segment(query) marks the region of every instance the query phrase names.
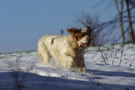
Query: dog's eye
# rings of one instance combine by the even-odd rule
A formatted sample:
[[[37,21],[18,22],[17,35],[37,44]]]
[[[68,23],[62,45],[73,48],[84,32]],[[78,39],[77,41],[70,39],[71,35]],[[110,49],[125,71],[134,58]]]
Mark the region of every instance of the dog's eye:
[[[86,35],[90,36],[90,32],[86,32]]]

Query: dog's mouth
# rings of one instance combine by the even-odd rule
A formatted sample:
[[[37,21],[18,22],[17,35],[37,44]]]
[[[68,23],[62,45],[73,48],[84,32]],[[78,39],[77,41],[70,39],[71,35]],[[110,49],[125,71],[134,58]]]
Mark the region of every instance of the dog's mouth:
[[[85,48],[89,47],[90,46],[90,42],[86,43],[82,43],[81,41],[81,46]]]

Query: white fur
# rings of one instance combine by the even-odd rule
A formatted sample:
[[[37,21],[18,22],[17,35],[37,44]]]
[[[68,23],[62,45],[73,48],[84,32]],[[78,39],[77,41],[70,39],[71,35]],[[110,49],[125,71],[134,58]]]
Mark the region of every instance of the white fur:
[[[45,63],[48,64],[51,57],[52,59],[52,57],[57,60],[58,64],[60,64],[64,66],[65,67],[69,68],[73,67],[77,67],[77,69],[81,72],[86,72],[84,61],[84,48],[81,48],[80,46],[81,42],[84,43],[85,43],[88,41],[86,40],[88,36],[85,37],[80,40],[81,41],[75,42],[73,39],[71,35],[53,35],[49,34],[51,35],[46,35],[41,38],[38,43],[38,54]]]

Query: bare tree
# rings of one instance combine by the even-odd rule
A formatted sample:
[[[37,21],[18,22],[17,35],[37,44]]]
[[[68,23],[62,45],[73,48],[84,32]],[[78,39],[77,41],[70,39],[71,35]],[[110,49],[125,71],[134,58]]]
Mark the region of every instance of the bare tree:
[[[135,6],[135,1],[133,0],[114,0],[112,1],[111,1],[110,5],[114,5],[111,3],[114,2],[117,10],[118,12],[119,13],[115,15],[113,19],[106,21],[99,22],[98,17],[92,17],[90,14],[86,13],[82,13],[82,15],[81,16],[77,16],[76,18],[76,22],[77,22],[82,25],[85,26],[86,26],[86,25],[91,27],[93,31],[92,32],[92,45],[96,45],[109,44],[107,43],[111,44],[118,43],[122,38],[122,44],[124,44],[128,42],[130,42],[135,43],[135,35],[134,35],[135,33],[133,29],[134,28],[133,26],[135,23],[135,14],[133,13],[135,13],[134,9],[135,11],[134,4]],[[114,34],[115,31],[119,32],[119,26],[120,28],[121,35],[117,34]],[[126,33],[129,32],[130,32],[130,34]]]
[[[133,26],[131,18],[131,13],[129,7],[129,0],[125,0],[126,4],[127,11],[128,17],[128,21],[130,29],[130,36],[133,43],[135,44],[135,38],[134,33]]]
[[[116,7],[117,10],[119,14],[119,19],[121,31],[122,39],[122,43],[125,44],[125,36],[123,24],[123,0],[120,0],[120,6],[119,8],[118,1],[119,0],[114,0]]]
[[[135,43],[135,35],[134,35],[135,33],[133,27],[134,29],[133,25],[135,24],[135,17],[134,12],[135,8],[134,4],[135,6],[135,1],[133,0],[114,0],[116,6],[117,12],[118,10],[118,15],[114,16],[116,17],[114,18],[113,19],[108,21],[101,24],[100,26],[106,28],[112,26],[112,24],[114,24],[114,28],[116,26],[115,25],[119,24],[121,29],[121,36],[119,36],[116,42],[122,38],[122,42],[123,44],[129,42]],[[130,37],[127,37],[127,32],[131,32],[129,34]],[[113,29],[112,30],[116,29],[115,30],[118,28],[116,28]],[[130,40],[127,39],[131,38],[130,39]]]

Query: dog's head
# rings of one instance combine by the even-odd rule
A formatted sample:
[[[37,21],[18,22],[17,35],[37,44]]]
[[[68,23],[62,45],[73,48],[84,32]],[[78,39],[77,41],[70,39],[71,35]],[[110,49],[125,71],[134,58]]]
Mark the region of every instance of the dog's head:
[[[91,41],[91,31],[92,31],[90,27],[88,26],[85,27],[81,29],[72,28],[68,29],[67,28],[67,32],[71,34],[73,38],[73,41],[77,42],[77,43],[79,47],[84,47],[85,48],[89,46]]]

